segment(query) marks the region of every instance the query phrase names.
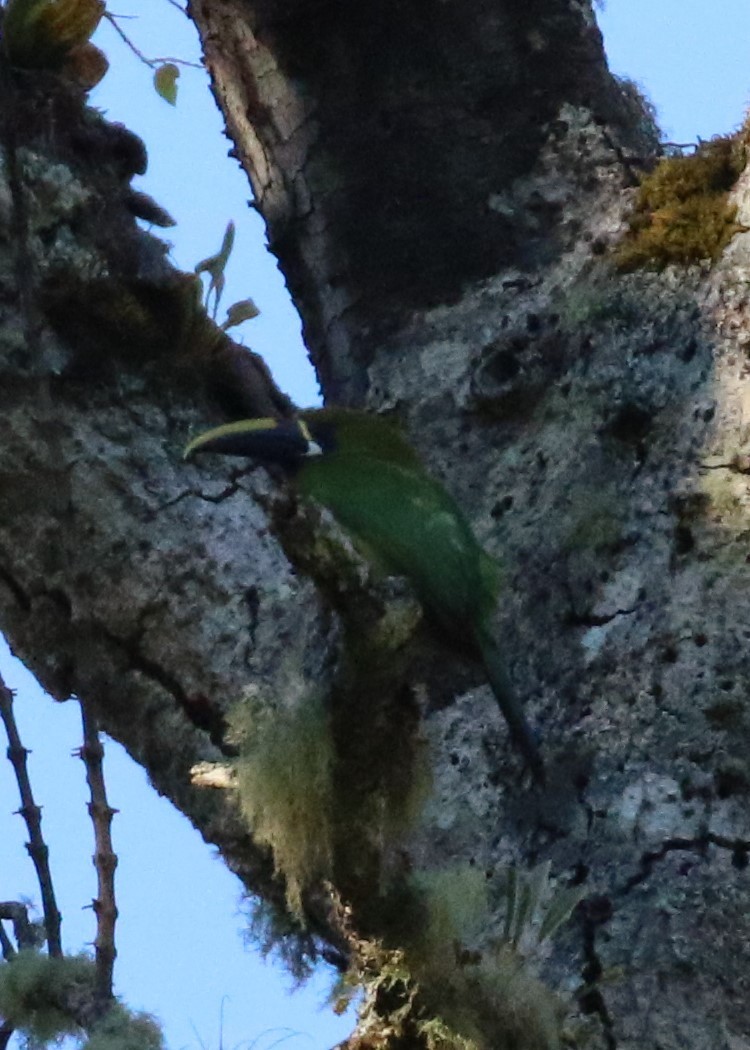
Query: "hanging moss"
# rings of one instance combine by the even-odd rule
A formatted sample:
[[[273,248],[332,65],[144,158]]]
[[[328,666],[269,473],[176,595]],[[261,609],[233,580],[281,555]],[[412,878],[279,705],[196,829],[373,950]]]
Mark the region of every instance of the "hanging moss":
[[[258,844],[272,848],[277,873],[285,878],[288,906],[293,916],[301,917],[303,890],[332,875],[332,770],[333,754],[328,717],[321,698],[311,697],[295,707],[271,707],[248,695],[233,711],[231,722],[239,740],[241,753],[236,765],[241,806]]]
[[[746,228],[736,222],[736,207],[728,203],[728,195],[745,166],[750,127],[746,124],[736,135],[716,137],[700,144],[693,154],[664,157],[642,181],[637,195],[628,233],[615,251],[615,263],[621,271],[631,271],[638,268],[660,269],[669,264],[687,265],[704,260],[716,260],[733,235]]]
[[[95,969],[93,960],[83,955],[54,958],[33,950],[24,950],[0,966],[0,1015],[32,1040],[42,1043],[58,1040],[67,1035],[81,1034],[80,1018],[74,1016],[73,1005],[93,1000]]]
[[[164,1039],[158,1024],[152,1016],[141,1012],[133,1013],[119,1003],[115,1003],[105,1016],[92,1030],[81,1050],[164,1050]]]

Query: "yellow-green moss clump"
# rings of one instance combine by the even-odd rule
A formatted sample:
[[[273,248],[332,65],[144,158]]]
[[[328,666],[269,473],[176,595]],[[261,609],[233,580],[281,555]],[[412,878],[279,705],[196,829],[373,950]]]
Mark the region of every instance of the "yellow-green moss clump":
[[[116,1000],[102,1017],[94,1009],[95,1000],[96,970],[94,960],[84,955],[53,957],[31,950],[22,950],[0,965],[0,1014],[10,1027],[19,1031],[29,1047],[40,1048],[47,1044],[57,1045],[67,1036],[77,1038],[83,1050],[163,1050],[164,1045],[161,1031],[152,1017],[143,1013],[133,1013]]]
[[[747,122],[737,135],[716,137],[700,144],[692,155],[665,157],[641,182],[627,234],[614,253],[618,269],[629,271],[639,268],[660,269],[671,263],[686,265],[703,260],[715,260],[735,233],[746,228],[736,222],[736,207],[728,205],[728,194],[745,166],[750,127]]]
[[[484,870],[467,865],[421,874],[412,878],[411,928],[403,931],[403,946],[395,949],[351,935],[352,969],[340,989],[342,1006],[348,1001],[347,990],[362,986],[366,995],[360,1013],[357,1047],[416,1045],[429,1050],[558,1050],[562,1041],[564,1003],[536,977],[533,954],[568,918],[581,896],[580,888],[556,888],[550,880],[548,863],[524,874],[509,868],[503,875],[499,901],[496,889],[491,895]],[[505,917],[490,937],[500,903]]]
[[[83,955],[54,958],[32,950],[23,950],[0,966],[0,1014],[14,1028],[18,1029],[31,1040],[41,1044],[82,1033],[79,1021],[71,1015],[70,1003],[94,1001],[95,969],[93,959]]]
[[[560,1045],[562,1003],[537,977],[529,956],[568,919],[581,896],[580,889],[554,889],[549,880],[550,867],[546,864],[524,874],[509,868],[504,874],[501,900],[491,905],[485,873],[467,865],[414,877],[424,909],[423,922],[416,938],[405,951],[421,991],[422,1000],[432,1014],[476,1050],[490,1050],[504,1046],[527,1050],[552,1050]],[[502,903],[505,927],[486,943],[496,906]]]
[[[285,878],[288,906],[294,915],[302,917],[302,891],[331,876],[332,858],[332,782],[333,752],[327,713],[320,699],[309,697],[293,708],[273,707],[249,696],[237,706],[232,717],[232,725],[239,738],[240,752],[236,767],[241,805],[257,844],[272,848],[275,870]]]

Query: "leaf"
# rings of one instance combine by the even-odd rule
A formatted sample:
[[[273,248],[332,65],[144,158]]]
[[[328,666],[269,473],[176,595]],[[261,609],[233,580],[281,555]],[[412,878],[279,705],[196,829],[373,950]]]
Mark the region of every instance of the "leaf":
[[[540,902],[546,895],[548,890],[551,865],[551,861],[544,861],[527,874],[531,897],[528,921],[532,922],[537,912]]]
[[[156,93],[172,106],[176,106],[177,92],[177,80],[180,75],[180,69],[173,63],[165,63],[157,68],[154,74],[153,81]]]
[[[566,887],[555,894],[548,906],[539,930],[538,938],[541,942],[551,935],[562,925],[566,922],[584,895],[584,887]]]
[[[254,302],[250,297],[232,304],[228,309],[226,318],[220,327],[225,331],[232,327],[242,324],[244,321],[253,319],[259,315],[260,311]]]
[[[199,274],[205,272],[209,274],[210,280],[206,296],[206,309],[208,306],[208,301],[212,291],[214,295],[213,317],[216,317],[218,306],[225,285],[224,271],[234,244],[235,228],[234,223],[230,220],[226,227],[221,247],[218,253],[199,262],[195,268],[195,273]]]
[[[530,884],[526,878],[520,879],[520,892],[516,909],[515,919],[510,941],[513,946],[517,947],[523,933],[525,925],[530,917],[532,902],[532,892]]]
[[[69,53],[87,42],[97,27],[105,11],[105,0],[9,0],[4,8],[3,47],[12,64],[23,68],[60,69]]]
[[[55,40],[68,49],[82,45],[88,41],[98,26],[105,11],[105,3],[101,0],[57,0],[57,4],[50,4],[47,9],[45,21],[47,30]]]
[[[217,257],[220,263],[222,272],[225,268],[232,251],[235,237],[235,225],[231,219],[226,226],[221,248]]]
[[[109,62],[104,52],[89,42],[72,49],[68,55],[64,68],[67,74],[71,76],[87,91],[99,83],[106,73],[109,67]]]
[[[511,932],[513,927],[518,889],[518,877],[515,867],[511,867],[507,870],[506,895],[506,907],[504,924],[503,939],[509,942],[511,938]]]
[[[197,275],[203,272],[209,273],[212,278],[216,278],[223,273],[230,254],[232,249],[234,238],[234,223],[230,220],[225,231],[221,249],[215,255],[208,257],[197,264],[194,271]]]

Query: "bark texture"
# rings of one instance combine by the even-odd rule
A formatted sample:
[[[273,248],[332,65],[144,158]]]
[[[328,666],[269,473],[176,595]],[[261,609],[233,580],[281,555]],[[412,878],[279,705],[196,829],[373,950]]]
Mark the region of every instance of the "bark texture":
[[[527,960],[566,1003],[568,1039],[609,1050],[738,1049],[750,1033],[748,657],[747,454],[750,234],[739,232],[716,266],[621,275],[608,252],[622,232],[635,172],[655,147],[645,116],[608,74],[590,7],[570,0],[343,3],[303,0],[192,0],[216,94],[301,313],[310,349],[329,400],[397,413],[430,467],[458,498],[487,549],[503,559],[507,579],[497,623],[515,685],[543,736],[549,785],[529,789],[480,671],[461,662],[421,627],[409,593],[377,580],[331,524],[279,494],[279,480],[248,467],[183,465],[179,453],[188,431],[211,415],[203,365],[169,343],[185,326],[181,278],[167,270],[159,244],[134,229],[126,188],[139,151],[124,131],[109,128],[58,85],[5,81],[0,229],[1,379],[0,622],[12,645],[56,697],[80,695],[96,704],[102,721],[254,889],[280,900],[268,851],[252,843],[229,796],[194,783],[192,767],[226,759],[225,711],[244,692],[287,710],[324,693],[329,704],[336,757],[332,882],[352,914],[327,907],[324,887],[307,887],[305,903],[313,928],[337,944],[385,941],[384,952],[416,938],[409,921],[430,925],[412,877],[452,872],[483,883],[491,905],[481,929],[458,922],[437,980],[434,960],[422,963],[422,1023],[432,1010],[484,1048],[553,1046],[540,1026],[506,1018],[478,976],[507,904],[507,868],[549,862],[557,884],[579,885],[585,895],[572,921]],[[435,1029],[393,1025],[394,999],[374,980],[373,1007],[350,1047],[438,1046]],[[422,808],[396,829],[382,816],[414,779],[418,752],[431,770]],[[740,223],[750,223],[747,175],[734,189]],[[371,639],[359,662],[352,639]],[[463,989],[469,1016],[450,999]]]
[[[507,192],[535,167],[548,124],[557,118],[562,103],[593,105],[596,117],[615,126],[631,147],[637,140],[628,124],[621,90],[607,76],[599,34],[587,3],[539,0],[523,5],[472,0],[463,4],[392,0],[353,5],[341,0],[263,2],[194,0],[190,10],[201,32],[217,98],[226,115],[228,131],[253,182],[259,208],[267,221],[272,250],[277,254],[303,318],[307,344],[329,397],[338,403],[360,403],[368,389],[366,368],[390,331],[399,329],[412,311],[456,300],[468,282],[496,273],[503,266],[555,254],[561,248],[552,231],[559,217],[553,202],[538,198],[530,210]]]

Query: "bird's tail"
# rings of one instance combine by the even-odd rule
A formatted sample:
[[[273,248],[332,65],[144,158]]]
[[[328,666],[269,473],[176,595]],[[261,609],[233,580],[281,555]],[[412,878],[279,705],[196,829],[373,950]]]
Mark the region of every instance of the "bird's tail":
[[[487,628],[478,626],[475,633],[490,685],[509,728],[512,739],[522,754],[537,783],[544,783],[544,767],[535,737],[523,713],[520,702],[510,682],[502,655],[495,639]]]

